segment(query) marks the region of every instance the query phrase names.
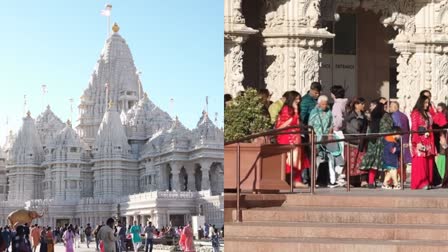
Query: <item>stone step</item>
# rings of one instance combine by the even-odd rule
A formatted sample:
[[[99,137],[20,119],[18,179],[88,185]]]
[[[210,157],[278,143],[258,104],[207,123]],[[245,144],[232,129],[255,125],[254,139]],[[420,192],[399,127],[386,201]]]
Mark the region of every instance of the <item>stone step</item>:
[[[246,209],[241,211],[241,220],[244,222],[254,221],[253,222],[265,222],[269,223],[282,222],[310,222],[333,223],[352,223],[367,224],[371,223],[382,224],[418,224],[431,225],[433,224],[448,225],[448,209],[424,208],[376,208],[324,207],[273,207],[271,208],[266,208]],[[233,211],[233,219],[236,219],[236,210]]]
[[[287,223],[271,222],[268,224],[265,222],[246,222],[242,223],[226,223],[225,235],[226,239],[243,236],[249,238],[260,238],[262,237],[269,238],[273,237],[278,238],[319,238],[350,239],[393,240],[417,240],[448,241],[448,225],[399,225],[377,224],[362,224],[320,223],[303,222],[301,223]]]
[[[248,251],[255,252],[301,252],[305,251],[322,252],[332,251],[333,252],[349,252],[353,251],[372,252],[429,252],[444,252],[448,251],[448,242],[444,241],[415,241],[411,240],[405,241],[395,240],[381,241],[369,239],[360,240],[344,239],[314,238],[269,238],[263,237],[259,238],[253,237],[237,237],[226,238],[225,245],[225,252],[232,252]]]
[[[380,208],[386,207],[391,208],[431,208],[448,209],[448,197],[436,194],[431,196],[425,195],[421,195],[421,192],[416,192],[410,191],[400,192],[394,191],[390,192],[371,190],[372,191],[362,192],[362,194],[358,194],[355,192],[344,193],[327,195],[324,194],[314,195],[304,193],[300,194],[287,194],[285,202],[282,206],[314,206],[337,207],[357,207]]]

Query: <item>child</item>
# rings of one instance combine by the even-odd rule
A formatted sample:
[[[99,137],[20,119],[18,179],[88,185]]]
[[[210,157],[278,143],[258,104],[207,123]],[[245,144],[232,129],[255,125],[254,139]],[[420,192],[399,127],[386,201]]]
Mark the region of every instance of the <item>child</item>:
[[[383,154],[383,167],[386,171],[382,188],[385,189],[392,189],[389,184],[389,180],[392,179],[393,183],[393,189],[402,189],[398,182],[397,173],[397,169],[399,166],[400,144],[399,143],[400,135],[398,134],[394,135],[387,136],[383,138],[384,149]],[[400,132],[400,128],[397,127],[393,127],[393,132],[397,133]]]
[[[445,103],[439,103],[437,106],[437,111],[434,117],[434,123],[441,128],[442,128],[446,127],[448,123],[447,116],[448,115],[447,106]]]

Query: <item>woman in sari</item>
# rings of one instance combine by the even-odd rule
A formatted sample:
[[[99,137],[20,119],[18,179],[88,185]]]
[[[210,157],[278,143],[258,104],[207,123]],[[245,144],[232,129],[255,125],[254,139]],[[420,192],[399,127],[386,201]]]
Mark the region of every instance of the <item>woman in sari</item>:
[[[279,129],[292,126],[296,126],[300,125],[300,110],[299,112],[301,97],[299,93],[295,91],[291,91],[287,93],[285,102],[278,116],[275,127],[277,129]],[[298,162],[300,161],[302,169],[309,168],[309,161],[305,153],[301,147],[296,147],[293,151],[293,164],[289,163],[291,162],[290,152],[287,153],[286,164],[286,173],[293,177],[294,183],[294,187],[298,188],[302,188],[307,187],[302,181],[302,172],[298,167]],[[282,134],[277,136],[277,142],[280,144],[301,144],[301,138],[298,129],[290,129],[286,131],[291,134]],[[301,160],[299,160],[299,150],[302,153]],[[290,169],[292,165],[293,169]],[[292,173],[291,170],[295,170]],[[288,182],[290,181],[288,178]]]
[[[382,161],[383,151],[384,146],[383,143],[383,137],[376,137],[368,140],[367,151],[361,163],[360,170],[368,171],[368,187],[371,189],[376,188],[375,179],[378,170],[382,169],[383,165]],[[387,133],[392,131],[393,124],[393,120],[390,114],[386,112],[387,105],[385,109],[385,104],[381,102],[382,98],[379,99],[381,100],[373,101],[371,105],[371,117],[367,133]]]
[[[412,123],[411,130],[422,132],[420,133],[413,133],[411,138],[412,144],[411,152],[412,156],[411,189],[430,189],[433,181],[433,168],[434,158],[437,152],[434,145],[434,136],[432,132],[423,132],[432,129],[432,118],[429,110],[430,104],[430,100],[426,95],[421,95],[418,99],[414,108],[411,114],[411,121]]]
[[[349,145],[348,146],[350,154],[350,176],[356,177],[359,176],[360,178],[361,187],[368,187],[366,172],[359,170],[362,160],[365,154],[366,147],[365,144],[366,140],[362,140],[357,136],[350,136],[350,134],[366,134],[368,122],[364,112],[365,106],[365,98],[359,97],[354,99],[350,104],[347,115],[345,119],[345,135],[348,140]]]
[[[185,226],[183,230],[181,235],[181,239],[179,242],[181,247],[184,252],[196,252],[194,244],[193,232],[191,228],[191,224],[190,223],[186,226]]]

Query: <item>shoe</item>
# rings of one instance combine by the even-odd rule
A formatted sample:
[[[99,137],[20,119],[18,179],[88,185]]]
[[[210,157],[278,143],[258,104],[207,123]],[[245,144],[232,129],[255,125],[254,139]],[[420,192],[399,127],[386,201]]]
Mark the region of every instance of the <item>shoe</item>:
[[[361,182],[361,183],[360,187],[363,188],[367,188],[369,184],[365,181]]]
[[[384,185],[383,183],[382,188],[383,189],[389,190],[393,188],[388,185]]]
[[[396,185],[397,186],[394,185],[393,189],[396,190],[401,190],[402,188],[400,184]]]
[[[375,189],[376,188],[375,184],[368,184],[368,188],[371,189]]]
[[[347,186],[346,185],[346,181],[338,181],[337,184],[341,187]]]
[[[334,188],[339,187],[339,184],[335,183],[332,183],[328,184],[329,189],[330,188]]]
[[[297,188],[307,188],[309,187],[301,182],[294,182],[294,187]]]

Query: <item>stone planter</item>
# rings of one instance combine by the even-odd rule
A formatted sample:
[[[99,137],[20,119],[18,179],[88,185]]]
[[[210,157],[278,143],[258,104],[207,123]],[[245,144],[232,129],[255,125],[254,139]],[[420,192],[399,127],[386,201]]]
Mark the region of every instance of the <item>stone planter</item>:
[[[287,145],[281,145],[265,144],[256,142],[258,143],[240,143],[240,172],[241,190],[246,191],[272,191],[287,190],[290,188],[285,179],[285,163],[286,153],[291,150],[291,147]],[[224,149],[224,189],[236,189],[236,176],[237,144],[226,145]]]

